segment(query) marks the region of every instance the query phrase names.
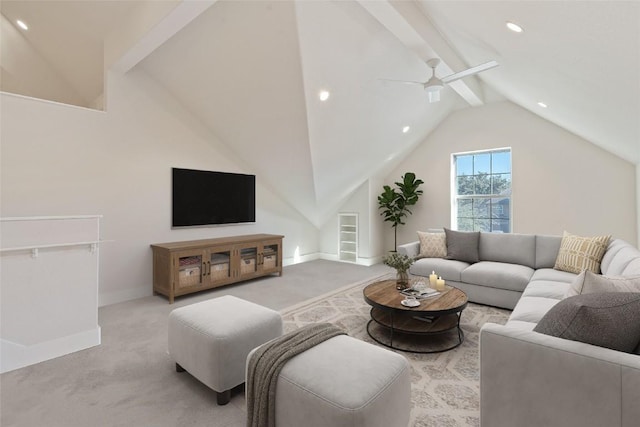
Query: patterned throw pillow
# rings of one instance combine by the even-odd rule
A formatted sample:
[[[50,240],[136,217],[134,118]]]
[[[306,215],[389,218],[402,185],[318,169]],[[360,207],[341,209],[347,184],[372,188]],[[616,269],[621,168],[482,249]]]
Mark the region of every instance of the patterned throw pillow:
[[[584,270],[588,270],[597,274],[600,273],[600,264],[608,245],[611,236],[582,237],[570,234],[565,231],[562,239],[560,248],[554,268],[558,270],[565,271],[577,274]]]
[[[420,241],[420,252],[418,255],[419,258],[444,258],[447,254],[446,237],[445,233],[431,233],[418,231],[417,233]]]

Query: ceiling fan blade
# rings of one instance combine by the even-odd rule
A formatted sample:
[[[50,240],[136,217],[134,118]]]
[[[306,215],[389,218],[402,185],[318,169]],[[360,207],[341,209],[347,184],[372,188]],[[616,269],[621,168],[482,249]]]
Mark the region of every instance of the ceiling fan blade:
[[[382,78],[378,80],[384,81],[397,83],[410,84],[418,84],[424,86],[425,83],[424,82],[412,81],[400,80],[388,79],[384,79]]]
[[[442,78],[441,81],[446,84],[447,84],[462,78],[479,73],[486,70],[496,67],[499,65],[496,61],[489,61],[489,62],[472,67],[466,70],[461,71]]]

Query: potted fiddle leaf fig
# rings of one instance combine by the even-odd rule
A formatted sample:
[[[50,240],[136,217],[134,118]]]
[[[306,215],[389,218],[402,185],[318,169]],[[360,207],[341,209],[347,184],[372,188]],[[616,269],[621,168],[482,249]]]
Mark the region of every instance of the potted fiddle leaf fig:
[[[420,179],[416,179],[416,175],[412,172],[406,172],[401,178],[401,182],[395,182],[395,189],[385,184],[383,187],[383,192],[378,197],[378,202],[384,221],[391,222],[394,230],[394,251],[397,251],[397,229],[398,225],[405,225],[404,218],[413,212],[408,207],[416,204],[423,191],[418,187],[425,182]]]

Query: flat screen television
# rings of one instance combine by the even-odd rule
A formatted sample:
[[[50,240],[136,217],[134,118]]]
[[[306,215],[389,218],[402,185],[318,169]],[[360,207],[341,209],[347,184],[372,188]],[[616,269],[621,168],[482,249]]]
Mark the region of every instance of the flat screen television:
[[[172,168],[172,227],[188,227],[255,222],[255,175],[185,169]]]

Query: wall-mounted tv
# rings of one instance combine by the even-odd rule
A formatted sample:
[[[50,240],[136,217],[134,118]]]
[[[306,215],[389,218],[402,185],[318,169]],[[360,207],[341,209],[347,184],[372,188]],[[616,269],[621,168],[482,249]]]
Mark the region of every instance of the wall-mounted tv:
[[[185,169],[172,168],[172,227],[186,227],[255,222],[255,175]]]

